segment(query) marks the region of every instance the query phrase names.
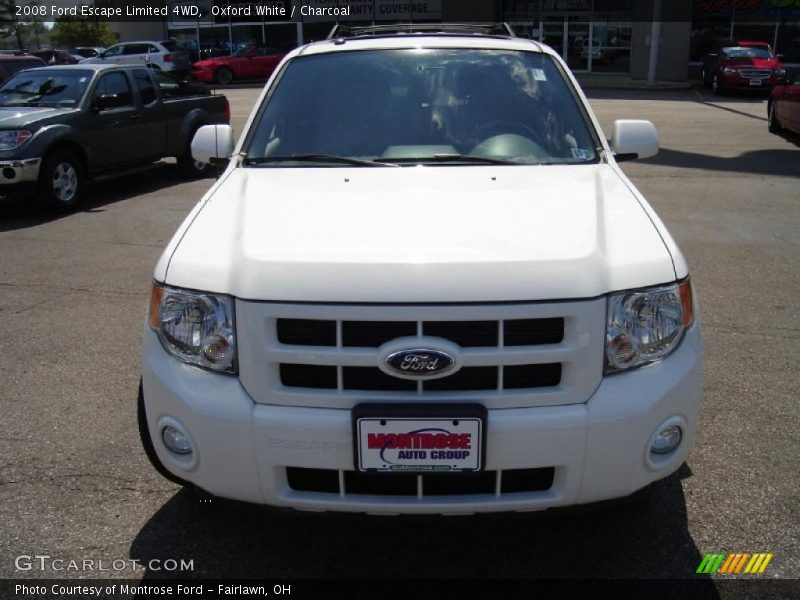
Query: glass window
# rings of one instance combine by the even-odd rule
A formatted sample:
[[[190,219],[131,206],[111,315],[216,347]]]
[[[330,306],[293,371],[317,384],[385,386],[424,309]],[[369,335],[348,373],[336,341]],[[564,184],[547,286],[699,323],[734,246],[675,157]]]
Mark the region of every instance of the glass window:
[[[67,107],[76,106],[80,101],[92,76],[92,71],[38,69],[20,72],[4,83],[0,91],[0,105],[6,106],[21,105],[46,106],[60,106]]]
[[[295,154],[324,154],[387,162],[440,162],[448,155],[468,155],[523,164],[594,162],[598,144],[561,70],[550,56],[536,52],[488,50],[413,49],[348,52],[296,58],[289,64],[265,108],[259,115],[247,151],[248,158],[289,157]]]
[[[113,57],[122,55],[124,49],[124,45],[120,44],[119,45],[113,46],[104,52],[103,55],[105,57]]]
[[[120,72],[116,72],[103,75],[98,84],[95,90],[95,98],[104,95],[117,95],[119,102],[119,107],[133,106],[132,93],[126,76]]]
[[[146,54],[150,46],[147,44],[126,44],[124,50],[124,55],[135,55]]]
[[[133,74],[135,83],[140,96],[141,101],[143,105],[148,105],[156,101],[156,93],[155,86],[147,70],[143,69],[136,69]]]
[[[752,58],[769,59],[773,57],[772,53],[767,47],[759,46],[745,46],[743,47],[728,47],[722,48],[723,55],[728,58]]]

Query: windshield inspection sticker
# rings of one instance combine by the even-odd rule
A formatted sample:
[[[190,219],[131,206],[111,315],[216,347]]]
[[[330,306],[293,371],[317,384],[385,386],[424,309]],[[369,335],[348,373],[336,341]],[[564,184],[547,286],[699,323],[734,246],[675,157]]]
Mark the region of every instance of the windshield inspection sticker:
[[[571,151],[573,158],[577,159],[588,160],[592,158],[592,151],[587,149],[577,148],[572,148]]]
[[[534,68],[532,71],[533,76],[536,81],[547,81],[546,75],[542,69]]]

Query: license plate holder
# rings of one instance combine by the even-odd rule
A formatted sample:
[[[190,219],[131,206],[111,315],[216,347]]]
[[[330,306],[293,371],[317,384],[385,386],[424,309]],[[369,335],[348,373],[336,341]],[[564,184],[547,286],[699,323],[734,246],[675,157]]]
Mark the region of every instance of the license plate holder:
[[[750,79],[749,81],[749,85],[752,86],[762,86],[762,80],[760,79]]]
[[[368,403],[355,406],[352,412],[354,447],[354,463],[357,471],[366,473],[397,474],[451,474],[478,473],[484,469],[486,451],[485,436],[487,413],[485,406],[477,404],[431,404],[427,403],[389,404]]]

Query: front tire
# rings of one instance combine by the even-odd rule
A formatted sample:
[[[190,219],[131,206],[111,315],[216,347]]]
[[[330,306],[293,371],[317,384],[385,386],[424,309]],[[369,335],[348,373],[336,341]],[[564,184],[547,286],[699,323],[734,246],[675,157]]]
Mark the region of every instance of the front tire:
[[[215,71],[214,75],[214,79],[218,84],[223,85],[228,85],[233,82],[234,76],[234,72],[229,68],[225,67],[221,67]]]
[[[712,89],[712,93],[717,96],[721,95],[723,90],[721,82],[718,75],[714,74],[711,87]]]
[[[155,450],[147,423],[146,410],[144,399],[142,382],[140,381],[137,405],[137,417],[140,439],[148,459],[158,473],[171,482],[184,486],[191,487],[192,485],[187,481],[171,473],[161,462]]]
[[[39,198],[46,206],[59,210],[66,211],[74,209],[81,201],[86,184],[82,164],[75,154],[66,150],[57,150],[45,159],[39,176],[38,189]]]
[[[768,104],[768,130],[773,133],[779,133],[784,130],[777,117],[776,113],[775,104],[773,101]]]

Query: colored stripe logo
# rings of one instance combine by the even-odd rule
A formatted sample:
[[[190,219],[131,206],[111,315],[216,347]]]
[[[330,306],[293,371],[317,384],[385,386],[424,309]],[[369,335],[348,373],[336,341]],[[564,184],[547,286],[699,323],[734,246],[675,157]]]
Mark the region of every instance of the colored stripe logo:
[[[696,571],[697,574],[762,574],[773,557],[773,553],[706,553]]]

